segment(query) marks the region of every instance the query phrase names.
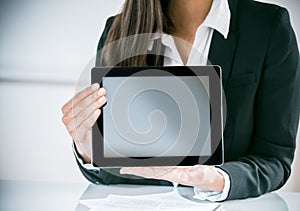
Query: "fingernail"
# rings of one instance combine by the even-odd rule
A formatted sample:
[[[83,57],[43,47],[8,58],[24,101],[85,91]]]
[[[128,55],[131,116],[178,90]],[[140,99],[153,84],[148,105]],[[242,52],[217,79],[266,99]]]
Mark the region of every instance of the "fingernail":
[[[100,103],[101,103],[105,102],[106,98],[104,96],[102,97],[97,101]]]
[[[120,170],[120,174],[126,174],[126,169],[125,171],[122,167]]]
[[[94,91],[98,89],[99,88],[99,84],[97,83],[96,83],[92,85],[92,90],[94,90]]]
[[[95,109],[94,115],[97,116],[100,114],[100,110],[98,108],[96,111]]]
[[[102,90],[101,88],[98,92],[98,95],[101,96],[104,94],[103,88]]]

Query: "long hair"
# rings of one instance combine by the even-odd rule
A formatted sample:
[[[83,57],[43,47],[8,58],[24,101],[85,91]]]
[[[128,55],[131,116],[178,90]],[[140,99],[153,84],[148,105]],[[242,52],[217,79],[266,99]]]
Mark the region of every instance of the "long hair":
[[[172,0],[126,0],[123,6],[121,13],[115,17],[107,36],[104,44],[105,50],[102,55],[106,65],[111,66],[146,66],[147,50],[150,39],[152,33],[163,33],[161,32],[170,33],[174,28],[174,27],[168,11]],[[158,55],[161,49],[161,43],[159,42],[156,49]],[[135,52],[139,52],[138,55],[127,58],[130,55],[135,55]],[[109,44],[115,41],[117,41],[115,44],[110,46]],[[118,64],[114,63],[118,60]],[[143,34],[141,39],[140,34]]]

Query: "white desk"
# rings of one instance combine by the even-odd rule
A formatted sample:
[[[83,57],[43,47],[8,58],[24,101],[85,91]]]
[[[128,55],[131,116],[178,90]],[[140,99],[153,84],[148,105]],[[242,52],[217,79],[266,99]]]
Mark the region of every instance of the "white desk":
[[[81,211],[90,210],[85,206],[80,204],[80,200],[97,199],[106,197],[110,194],[114,194],[130,196],[145,194],[159,194],[173,191],[173,187],[149,186],[133,186],[123,185],[109,186],[99,185],[101,186],[90,185],[87,183],[61,183],[39,182],[9,181],[3,180],[0,183],[0,211],[13,211],[17,210],[32,211],[66,211],[70,210]],[[300,193],[269,193],[258,198],[254,198],[243,200],[228,201],[220,204],[217,210],[222,210],[269,211],[300,211]],[[187,199],[196,201],[199,203],[203,203],[192,198],[193,192],[192,188],[179,188],[178,191],[183,200]]]

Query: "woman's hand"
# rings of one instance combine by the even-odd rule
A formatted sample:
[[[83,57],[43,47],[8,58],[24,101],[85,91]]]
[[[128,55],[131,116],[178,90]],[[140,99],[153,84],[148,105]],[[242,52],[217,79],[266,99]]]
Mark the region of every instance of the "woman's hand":
[[[214,166],[196,165],[194,166],[189,166],[185,167],[181,166],[175,167],[125,167],[121,168],[120,173],[123,174],[132,174],[138,176],[144,177],[150,179],[158,179],[165,180],[176,183],[189,186],[197,187],[203,189],[214,191],[221,191],[224,189],[224,185],[225,181],[223,175],[218,172]]]
[[[78,152],[86,163],[91,161],[91,129],[100,115],[101,111],[100,109],[106,102],[106,91],[102,88],[97,83],[92,85],[81,91],[77,94],[62,107],[62,111],[63,115],[62,120],[65,125],[75,144]]]

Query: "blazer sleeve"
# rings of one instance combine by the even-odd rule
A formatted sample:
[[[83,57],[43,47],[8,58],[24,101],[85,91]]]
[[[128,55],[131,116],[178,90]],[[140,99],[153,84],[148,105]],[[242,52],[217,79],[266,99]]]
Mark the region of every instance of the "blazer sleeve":
[[[228,199],[234,199],[258,196],[267,192],[280,188],[287,180],[291,172],[291,165],[294,155],[297,129],[299,120],[300,100],[300,82],[299,53],[295,35],[291,26],[288,11],[280,7],[274,15],[272,31],[270,37],[262,75],[256,95],[254,110],[254,131],[252,137],[252,144],[248,154],[235,161],[225,163],[220,167],[230,175],[231,187],[229,192]]]
[[[76,161],[78,165],[80,170],[85,177],[86,179],[95,184],[103,184],[107,185],[112,184],[128,184],[151,185],[164,185],[168,186],[173,184],[169,182],[168,181],[151,179],[144,179],[144,178],[131,175],[126,175],[126,177],[125,177],[119,173],[120,168],[104,168],[106,169],[98,168],[87,168],[83,165],[80,162],[76,156]],[[104,64],[102,63],[100,54],[101,50],[104,46],[105,41],[110,28],[113,22],[114,18],[115,17],[110,17],[106,22],[106,23],[105,27],[98,44],[97,51],[96,62],[96,66],[101,66]],[[75,153],[79,156],[75,146]]]

